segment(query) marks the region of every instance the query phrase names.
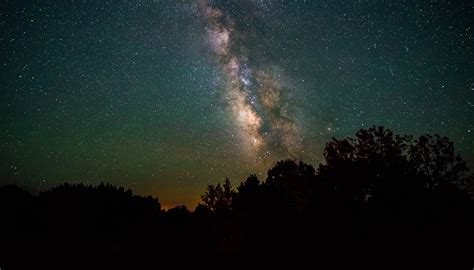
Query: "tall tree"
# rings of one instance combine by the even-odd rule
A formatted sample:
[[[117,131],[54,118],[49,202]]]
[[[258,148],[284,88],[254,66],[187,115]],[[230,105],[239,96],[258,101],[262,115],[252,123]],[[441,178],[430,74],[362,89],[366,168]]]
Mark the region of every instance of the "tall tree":
[[[213,184],[207,186],[205,194],[201,195],[202,204],[212,211],[217,212],[227,212],[231,210],[232,203],[232,199],[235,193],[232,187],[230,180],[226,178],[222,186],[220,182],[215,185],[211,185]]]

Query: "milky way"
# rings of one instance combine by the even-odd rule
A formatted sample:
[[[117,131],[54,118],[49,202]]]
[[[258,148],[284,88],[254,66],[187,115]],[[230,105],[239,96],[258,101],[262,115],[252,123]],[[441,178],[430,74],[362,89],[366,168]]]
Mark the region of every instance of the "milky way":
[[[228,105],[232,111],[234,120],[244,145],[248,152],[260,158],[270,155],[269,145],[273,146],[280,144],[288,157],[297,155],[301,148],[300,144],[301,138],[296,122],[292,119],[288,106],[282,98],[285,87],[284,83],[272,69],[271,63],[259,63],[258,67],[252,67],[251,60],[245,52],[257,49],[246,46],[245,34],[238,31],[233,18],[223,10],[213,6],[209,0],[201,0],[198,5],[198,12],[205,22],[209,45],[215,56],[222,72],[226,77],[225,95]]]
[[[427,133],[448,136],[470,165],[474,169],[474,52],[473,1],[420,0],[416,1],[292,0],[146,0],[104,1],[90,0],[62,1],[42,0],[38,1],[0,1],[0,184],[15,183],[35,191],[42,190],[67,182],[95,184],[106,182],[131,188],[135,193],[158,196],[163,205],[185,204],[194,208],[206,186],[229,177],[235,186],[254,173],[263,181],[267,171],[279,160],[289,158],[300,159],[315,166],[324,162],[323,151],[327,141],[354,135],[360,129],[382,124],[396,133],[417,136]]]

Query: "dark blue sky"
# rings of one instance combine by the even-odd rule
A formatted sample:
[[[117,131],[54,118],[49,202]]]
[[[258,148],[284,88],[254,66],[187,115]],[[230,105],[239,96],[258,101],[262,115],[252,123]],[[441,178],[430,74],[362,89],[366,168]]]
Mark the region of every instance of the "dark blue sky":
[[[129,187],[140,193],[156,195],[166,204],[195,204],[206,185],[230,177],[236,185],[251,173],[263,173],[279,159],[300,158],[316,166],[321,162],[324,143],[332,137],[342,138],[353,134],[361,128],[382,125],[402,134],[420,135],[426,133],[449,136],[473,169],[474,161],[474,86],[473,27],[474,7],[472,1],[389,1],[381,0],[359,1],[174,1],[168,0],[114,1],[71,0],[67,1],[1,1],[0,6],[0,96],[0,174],[2,183],[16,183],[38,190],[66,182],[84,182],[95,184],[104,181]],[[237,74],[230,68],[234,63],[238,69]]]

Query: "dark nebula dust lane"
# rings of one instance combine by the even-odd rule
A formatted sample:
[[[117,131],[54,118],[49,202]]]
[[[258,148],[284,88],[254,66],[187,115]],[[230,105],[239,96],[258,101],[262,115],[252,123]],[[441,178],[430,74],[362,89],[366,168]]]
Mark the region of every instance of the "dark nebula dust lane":
[[[228,177],[236,184],[253,172],[262,178],[275,161],[288,158],[301,159],[316,166],[323,161],[322,153],[326,142],[333,137],[341,138],[353,135],[359,129],[381,124],[399,134],[421,135],[427,133],[449,136],[472,169],[474,162],[474,88],[473,25],[474,7],[472,1],[350,1],[346,0],[322,1],[245,0],[241,1],[182,0],[174,1],[86,1],[34,1],[22,3],[2,1],[0,5],[0,184],[13,183],[38,191],[66,182],[95,184],[106,182],[131,188],[138,193],[158,196],[164,205],[195,205],[205,186]]]

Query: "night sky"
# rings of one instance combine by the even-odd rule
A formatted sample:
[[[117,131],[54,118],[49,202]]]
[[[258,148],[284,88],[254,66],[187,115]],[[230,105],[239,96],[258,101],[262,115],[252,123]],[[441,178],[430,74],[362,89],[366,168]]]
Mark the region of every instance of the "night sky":
[[[265,173],[277,160],[289,158],[300,159],[316,166],[323,161],[322,152],[326,141],[356,134],[357,130],[375,125],[382,125],[402,134],[420,135],[426,133],[447,135],[468,162],[470,169],[474,168],[474,1],[425,0],[289,1],[272,0],[212,1],[135,0],[102,1],[98,0],[32,1],[4,1],[0,2],[0,184],[14,183],[38,191],[66,182],[98,183],[107,182],[129,188],[140,194],[157,196],[165,207],[182,204],[194,207],[207,185],[229,177],[235,185],[254,172],[264,179]]]

